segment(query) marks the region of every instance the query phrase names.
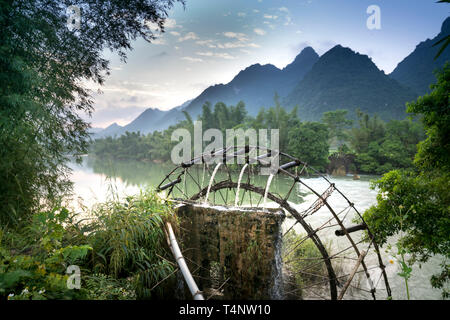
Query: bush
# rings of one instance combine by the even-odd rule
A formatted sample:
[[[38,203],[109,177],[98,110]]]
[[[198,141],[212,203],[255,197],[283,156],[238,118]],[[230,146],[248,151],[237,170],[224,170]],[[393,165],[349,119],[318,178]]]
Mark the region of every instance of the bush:
[[[127,198],[125,202],[111,201],[98,205],[92,212],[95,218],[92,222],[83,224],[65,208],[59,208],[46,212],[41,212],[34,215],[29,225],[16,229],[4,229],[0,234],[0,299],[128,299],[157,297],[163,289],[159,284],[170,277],[174,269],[165,239],[163,228],[165,222],[174,220],[171,207],[160,200],[155,192],[142,192],[136,196]],[[68,265],[79,265],[81,272],[81,289],[68,289],[67,282],[69,277],[66,273]]]
[[[91,266],[95,272],[105,273],[115,278],[132,277],[138,298],[147,298],[151,296],[150,288],[173,272],[173,265],[170,261],[171,255],[168,250],[163,229],[165,220],[173,220],[171,208],[165,203],[153,192],[146,192],[133,197],[128,197],[125,203],[113,201],[98,205],[93,211],[96,220],[94,231],[90,233],[87,240],[93,247]]]

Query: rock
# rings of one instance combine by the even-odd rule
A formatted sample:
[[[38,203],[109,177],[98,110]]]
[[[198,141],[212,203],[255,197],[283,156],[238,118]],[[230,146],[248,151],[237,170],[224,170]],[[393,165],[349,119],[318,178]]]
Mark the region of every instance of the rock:
[[[353,175],[353,180],[360,180],[360,176],[356,174]]]

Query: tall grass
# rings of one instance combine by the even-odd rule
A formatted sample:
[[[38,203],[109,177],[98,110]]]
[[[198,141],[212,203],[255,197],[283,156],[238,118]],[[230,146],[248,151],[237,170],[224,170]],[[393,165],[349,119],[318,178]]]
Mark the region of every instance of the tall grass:
[[[151,288],[163,279],[169,276],[173,271],[170,252],[165,239],[164,228],[165,221],[176,222],[172,212],[171,206],[161,200],[155,192],[142,192],[138,195],[126,198],[123,203],[117,200],[105,202],[94,207],[92,214],[96,218],[92,224],[94,231],[89,234],[87,239],[93,250],[91,262],[94,272],[111,275],[115,278],[129,278],[135,285],[137,298],[148,298],[152,296]]]
[[[63,208],[35,213],[31,222],[19,230],[4,228],[0,229],[0,299],[10,297],[18,299],[140,299],[165,297],[170,284],[174,282],[174,262],[165,238],[164,225],[167,220],[175,226],[177,222],[172,213],[172,207],[159,198],[154,191],[142,191],[137,195],[121,200],[117,197],[97,205],[84,214],[89,214],[94,218],[83,221],[75,219],[74,214]],[[75,292],[66,288],[66,267],[72,264],[78,265],[81,270],[81,289]]]

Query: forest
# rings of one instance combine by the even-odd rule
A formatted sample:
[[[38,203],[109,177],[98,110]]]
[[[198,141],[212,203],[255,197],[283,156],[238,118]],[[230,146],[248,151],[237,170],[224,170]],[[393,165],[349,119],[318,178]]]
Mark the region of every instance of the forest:
[[[384,121],[377,116],[371,116],[358,110],[356,122],[348,119],[348,110],[329,111],[324,113],[321,122],[301,121],[296,108],[289,112],[280,105],[279,99],[275,95],[274,106],[267,109],[262,108],[255,118],[247,114],[245,103],[241,101],[235,106],[228,106],[221,102],[217,103],[213,106],[208,102],[203,105],[202,113],[198,118],[202,123],[203,129],[216,128],[220,130],[225,134],[225,129],[280,129],[280,150],[295,156],[322,171],[331,173],[330,160],[339,157],[353,159],[347,166],[352,173],[377,174],[382,174],[394,169],[411,168],[416,151],[416,145],[425,138],[425,132],[421,123],[411,119]],[[185,119],[161,132],[157,131],[144,135],[139,132],[128,132],[118,137],[108,137],[94,140],[89,151],[97,157],[110,159],[164,162],[170,161],[170,152],[177,141],[171,141],[172,132],[179,127],[193,130],[193,119],[185,112]]]

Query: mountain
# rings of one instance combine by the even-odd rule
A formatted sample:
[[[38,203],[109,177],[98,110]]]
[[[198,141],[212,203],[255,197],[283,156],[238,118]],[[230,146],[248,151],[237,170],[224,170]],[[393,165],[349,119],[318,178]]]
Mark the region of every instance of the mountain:
[[[123,127],[123,132],[127,131],[131,132],[135,132],[139,131],[144,134],[154,130],[155,125],[159,123],[165,112],[159,109],[155,108],[148,108],[137,117],[137,118],[127,125]]]
[[[262,106],[268,107],[272,104],[275,93],[283,96],[290,92],[293,88],[313,66],[319,58],[317,54],[311,47],[307,47],[295,58],[293,62],[281,70],[270,64],[263,65],[259,64],[252,65],[241,71],[227,84],[220,84],[209,87],[205,90],[186,107],[186,111],[194,118],[201,113],[203,104],[208,101],[213,105],[218,102],[223,102],[229,105],[235,105],[241,100],[245,102],[246,108],[250,115],[256,115]]]
[[[193,100],[189,100],[181,105],[172,109],[165,111],[155,108],[148,108],[135,119],[131,122],[123,127],[115,123],[114,123],[103,130],[99,132],[93,132],[93,138],[101,138],[109,136],[119,136],[123,134],[127,131],[131,132],[135,132],[139,131],[143,134],[147,134],[154,131],[161,131],[166,129],[171,125],[173,125],[180,121],[186,119],[182,111]]]
[[[347,109],[352,111],[358,108],[370,114],[376,113],[385,120],[393,118],[403,118],[405,114],[405,103],[416,98],[414,92],[401,86],[396,80],[390,78],[381,71],[377,67],[368,56],[357,53],[348,48],[337,45],[322,56],[283,101],[285,105],[291,108],[298,104],[300,118],[304,120],[319,120],[324,112],[337,109]]]
[[[433,71],[443,66],[445,62],[450,60],[450,49],[444,50],[440,57],[434,61],[434,59],[439,50],[440,46],[432,47],[435,43],[443,38],[450,33],[450,16],[442,23],[441,32],[433,39],[428,39],[418,45],[413,52],[402,61],[398,65],[390,75],[390,77],[396,80],[403,85],[410,88],[415,91],[418,95],[422,95],[430,91],[429,84],[437,82]]]
[[[122,132],[121,130],[124,128],[116,123],[113,123],[106,128],[100,131],[94,132],[91,134],[94,139],[103,138],[109,136],[119,136],[123,133]]]

